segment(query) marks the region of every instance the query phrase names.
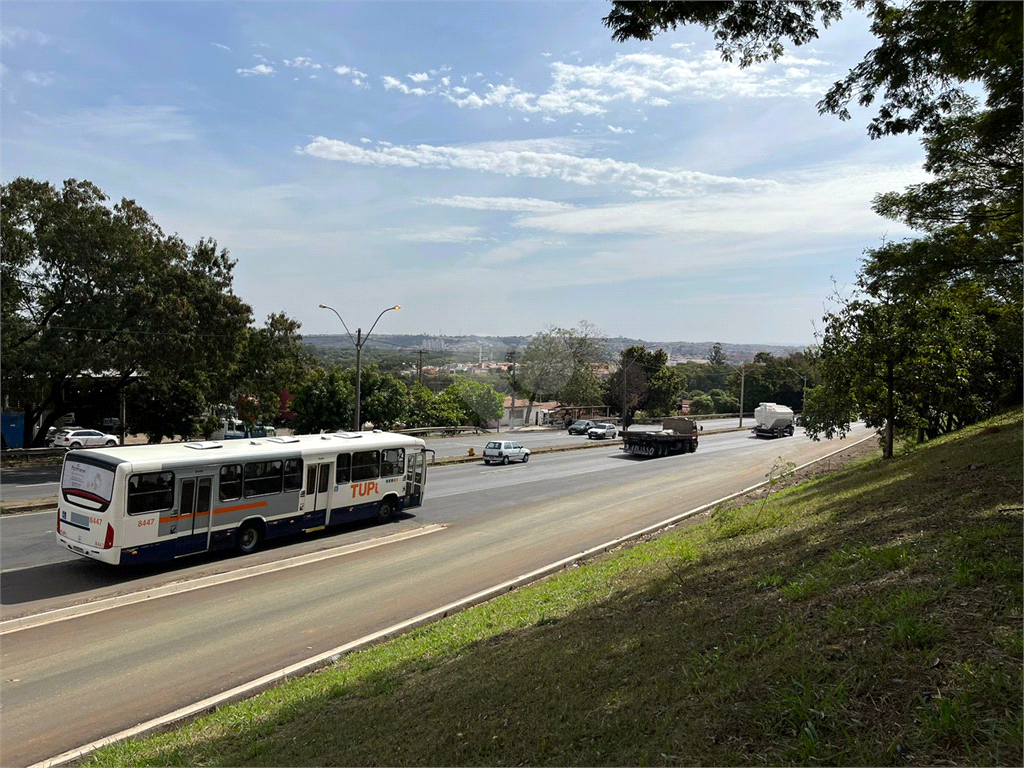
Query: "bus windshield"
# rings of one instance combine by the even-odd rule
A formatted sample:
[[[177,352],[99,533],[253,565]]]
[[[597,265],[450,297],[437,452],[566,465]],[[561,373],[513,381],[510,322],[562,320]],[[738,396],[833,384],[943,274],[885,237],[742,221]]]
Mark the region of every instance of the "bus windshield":
[[[68,457],[65,461],[61,481],[61,489],[64,499],[69,502],[98,511],[105,511],[112,498],[115,474],[114,467],[96,462]]]

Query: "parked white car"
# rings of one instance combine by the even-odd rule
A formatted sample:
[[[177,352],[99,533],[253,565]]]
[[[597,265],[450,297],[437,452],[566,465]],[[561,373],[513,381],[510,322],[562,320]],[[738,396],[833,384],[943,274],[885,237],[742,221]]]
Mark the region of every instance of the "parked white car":
[[[597,423],[587,431],[588,439],[598,439],[611,438],[613,439],[617,437],[617,429],[614,424],[602,423]]]
[[[507,464],[511,461],[520,461],[524,463],[528,462],[531,451],[515,441],[491,441],[486,444],[483,454],[484,464],[489,465],[493,463]]]
[[[70,450],[74,449],[105,446],[110,447],[118,444],[119,438],[115,435],[89,429],[75,429],[62,434],[58,433],[53,446]]]

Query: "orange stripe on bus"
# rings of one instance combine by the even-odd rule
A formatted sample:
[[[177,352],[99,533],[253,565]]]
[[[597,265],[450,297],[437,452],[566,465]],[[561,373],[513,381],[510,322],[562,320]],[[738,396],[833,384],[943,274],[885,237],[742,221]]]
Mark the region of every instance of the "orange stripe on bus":
[[[240,511],[267,506],[267,501],[262,501],[253,503],[220,508],[213,510],[213,514],[219,514]],[[181,515],[172,515],[168,517],[160,517],[159,523],[167,523],[191,517],[193,513],[186,513]],[[204,517],[208,512],[195,513],[197,517]]]

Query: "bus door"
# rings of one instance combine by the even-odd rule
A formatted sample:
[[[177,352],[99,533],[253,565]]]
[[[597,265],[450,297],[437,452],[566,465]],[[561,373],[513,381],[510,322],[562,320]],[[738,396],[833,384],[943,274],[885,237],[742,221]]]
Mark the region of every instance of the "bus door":
[[[207,550],[211,520],[211,504],[213,481],[213,476],[185,477],[179,481],[178,496],[179,502],[175,556],[186,555]]]
[[[319,464],[307,464],[304,507],[303,508],[306,525],[323,526],[327,524],[327,520],[329,505],[331,463],[323,463]]]
[[[406,488],[404,508],[419,507],[422,503],[426,480],[426,455],[424,451],[409,454],[406,476]]]

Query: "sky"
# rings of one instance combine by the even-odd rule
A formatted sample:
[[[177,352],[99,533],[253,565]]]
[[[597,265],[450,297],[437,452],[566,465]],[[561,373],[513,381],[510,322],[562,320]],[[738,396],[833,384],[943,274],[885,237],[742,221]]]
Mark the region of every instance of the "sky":
[[[922,148],[913,136],[870,140],[865,129],[874,112],[855,106],[850,122],[817,113],[816,102],[875,45],[865,18],[856,11],[778,61],[744,68],[722,61],[709,31],[688,27],[642,42],[615,43],[602,21],[612,6],[606,2],[107,2],[11,2],[0,6],[0,177],[5,184],[21,175],[59,185],[66,179],[90,180],[112,200],[133,199],[167,232],[191,242],[212,237],[235,258],[234,292],[252,306],[257,324],[276,311],[300,321],[304,335],[342,333],[335,308],[349,329],[368,331],[382,309],[402,305],[381,318],[374,333],[524,335],[586,321],[606,336],[664,340],[809,346],[836,289],[848,294],[866,250],[912,233],[871,212],[873,196],[925,180]]]

